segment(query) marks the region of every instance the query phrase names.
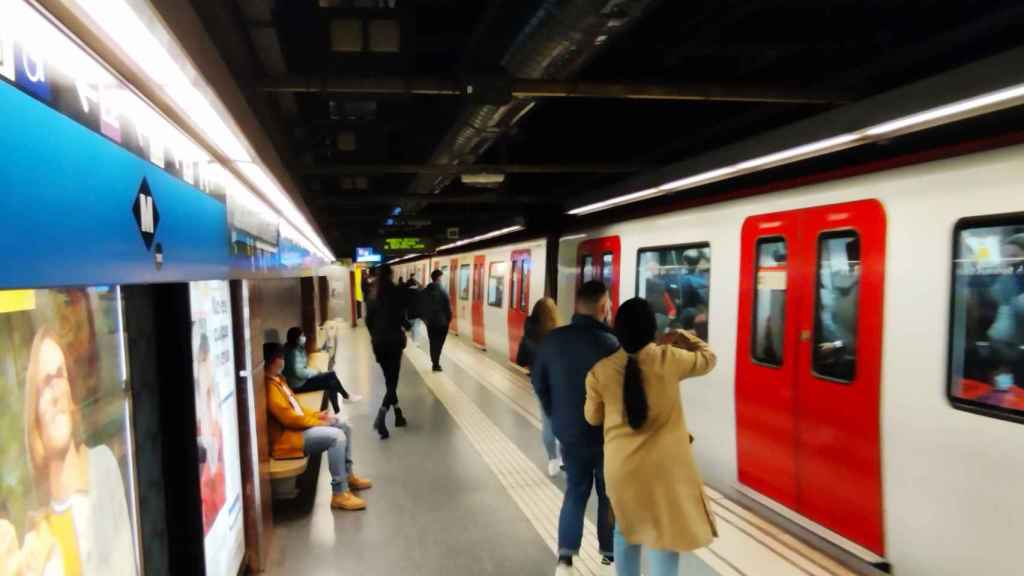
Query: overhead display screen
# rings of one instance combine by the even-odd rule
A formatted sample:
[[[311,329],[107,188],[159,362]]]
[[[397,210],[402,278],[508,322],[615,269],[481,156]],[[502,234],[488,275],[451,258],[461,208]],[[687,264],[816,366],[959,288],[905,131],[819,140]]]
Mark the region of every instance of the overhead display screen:
[[[373,247],[356,247],[356,263],[378,263],[382,261],[382,255],[376,252]]]
[[[206,571],[207,576],[225,576],[237,574],[244,555],[244,525],[242,517],[241,478],[232,330],[229,285],[227,281],[208,281],[190,283],[190,298],[192,322],[192,345],[198,444],[200,460],[200,483]]]
[[[134,479],[126,386],[126,369],[117,288],[98,287],[75,289],[0,291],[0,575],[41,574],[45,575],[126,576],[138,574]]]

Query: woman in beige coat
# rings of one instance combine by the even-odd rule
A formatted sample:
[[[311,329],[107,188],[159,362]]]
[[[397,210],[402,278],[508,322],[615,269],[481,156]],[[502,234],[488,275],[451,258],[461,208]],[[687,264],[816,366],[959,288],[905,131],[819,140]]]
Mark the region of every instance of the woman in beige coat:
[[[691,333],[680,331],[671,333],[671,345],[655,345],[656,320],[648,302],[635,297],[621,306],[615,321],[615,331],[623,347],[594,366],[587,378],[586,419],[592,426],[604,425],[605,477],[612,508],[616,516],[615,557],[618,576],[640,576],[640,547],[648,548],[649,576],[676,575],[678,571],[679,553],[707,546],[717,534],[704,493],[703,483],[693,457],[681,402],[679,382],[685,378],[705,375],[715,366],[715,356],[704,342]]]

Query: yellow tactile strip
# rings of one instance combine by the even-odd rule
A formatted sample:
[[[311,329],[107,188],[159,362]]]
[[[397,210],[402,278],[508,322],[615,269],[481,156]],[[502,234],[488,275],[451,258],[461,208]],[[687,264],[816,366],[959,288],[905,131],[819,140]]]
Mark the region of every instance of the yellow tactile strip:
[[[711,547],[696,552],[697,556],[720,574],[727,575],[787,576],[792,575],[831,576],[853,576],[853,572],[832,559],[715,491],[709,488],[708,493],[719,526],[720,536]],[[526,377],[477,350],[468,348],[464,343],[453,337],[446,348],[445,356],[459,365],[539,429],[540,425],[539,407]]]
[[[405,353],[430,389],[446,408],[472,444],[552,551],[552,569],[554,568],[557,539],[558,517],[562,500],[562,492],[525,456],[451,379],[443,373],[432,373],[429,358],[418,347],[410,346]],[[601,576],[600,558],[597,549],[596,529],[588,520],[585,524],[581,555],[574,564],[581,576]]]

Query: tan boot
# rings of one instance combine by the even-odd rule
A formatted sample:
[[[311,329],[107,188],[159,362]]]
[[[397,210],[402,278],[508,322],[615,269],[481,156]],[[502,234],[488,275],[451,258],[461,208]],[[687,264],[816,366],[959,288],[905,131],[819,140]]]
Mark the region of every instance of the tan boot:
[[[349,486],[352,491],[361,491],[370,489],[373,485],[373,483],[370,479],[363,478],[353,473],[349,475],[347,481]]]
[[[366,508],[366,502],[360,498],[356,496],[350,491],[346,491],[335,495],[331,498],[331,508],[336,509],[352,511],[363,510]]]

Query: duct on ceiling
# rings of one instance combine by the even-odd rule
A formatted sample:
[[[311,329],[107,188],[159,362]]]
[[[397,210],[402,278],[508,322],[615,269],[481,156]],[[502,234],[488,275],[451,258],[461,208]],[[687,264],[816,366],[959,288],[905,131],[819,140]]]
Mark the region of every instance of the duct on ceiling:
[[[507,52],[502,62],[509,76],[515,78],[562,80],[572,78],[606,46],[653,9],[661,0],[544,0]],[[445,136],[431,158],[431,164],[469,164],[475,162],[499,137],[518,123],[532,109],[533,102],[511,101],[503,104],[468,104],[460,112],[455,123]],[[411,191],[418,194],[436,194],[451,181],[452,176],[421,175],[414,180]],[[419,206],[407,206],[409,210]]]

